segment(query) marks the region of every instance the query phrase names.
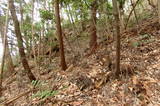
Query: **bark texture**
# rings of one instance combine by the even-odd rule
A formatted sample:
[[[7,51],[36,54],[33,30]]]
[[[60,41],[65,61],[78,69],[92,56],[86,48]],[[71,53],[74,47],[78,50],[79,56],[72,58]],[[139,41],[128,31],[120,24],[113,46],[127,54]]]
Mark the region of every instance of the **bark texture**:
[[[26,57],[24,50],[23,41],[20,29],[19,22],[17,18],[14,4],[13,0],[9,0],[9,7],[13,21],[15,30],[15,32],[17,39],[19,51],[20,56],[22,64],[24,68],[26,73],[28,76],[30,80],[36,80],[35,76],[32,74],[34,73],[32,73],[27,60]]]
[[[115,18],[115,28],[116,42],[116,68],[115,73],[116,77],[119,76],[120,72],[120,22],[118,9],[117,0],[112,0],[113,4],[113,14]]]
[[[94,47],[95,48],[97,45],[97,40],[96,27],[96,20],[97,6],[97,0],[94,0],[91,5],[91,19],[90,32],[90,41],[89,46],[90,44],[90,48],[92,51]]]
[[[63,40],[62,31],[60,18],[59,5],[59,0],[55,0],[54,3],[55,1],[55,17],[56,23],[57,33],[59,40],[60,48],[60,52],[61,64],[62,70],[66,70],[67,68],[66,62],[65,59],[64,47]]]

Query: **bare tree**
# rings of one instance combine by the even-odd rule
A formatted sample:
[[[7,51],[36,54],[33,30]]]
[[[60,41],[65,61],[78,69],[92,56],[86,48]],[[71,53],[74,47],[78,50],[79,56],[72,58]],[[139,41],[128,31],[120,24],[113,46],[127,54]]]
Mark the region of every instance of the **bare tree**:
[[[55,0],[55,19],[56,23],[57,33],[59,40],[60,48],[60,52],[61,64],[62,70],[66,70],[67,68],[66,62],[65,59],[64,47],[63,40],[62,31],[60,18],[59,5],[59,0]]]
[[[115,20],[115,28],[116,42],[116,66],[115,75],[118,76],[119,76],[120,70],[120,22],[118,9],[117,0],[112,0],[113,6],[113,13]]]
[[[14,24],[15,32],[17,39],[18,44],[19,52],[23,67],[24,67],[25,71],[28,76],[30,80],[36,80],[35,76],[32,74],[34,73],[32,73],[27,60],[26,57],[24,50],[23,41],[20,29],[19,22],[17,18],[16,11],[15,10],[14,1],[13,0],[9,0],[9,7],[13,21]]]

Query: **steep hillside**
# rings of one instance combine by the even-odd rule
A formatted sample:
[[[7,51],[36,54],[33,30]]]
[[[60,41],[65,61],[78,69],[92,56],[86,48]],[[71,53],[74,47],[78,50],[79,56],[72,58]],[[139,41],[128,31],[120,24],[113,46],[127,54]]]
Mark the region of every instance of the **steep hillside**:
[[[39,65],[35,67],[33,60],[28,61],[31,65],[33,72],[39,80],[32,83],[32,85],[28,82],[28,78],[20,71],[24,69],[19,64],[16,68],[16,72],[8,78],[3,82],[3,96],[0,100],[3,104],[7,104],[7,106],[26,106],[24,105],[31,106],[92,106],[94,105],[99,106],[121,106],[119,105],[128,106],[160,106],[160,41],[160,26],[157,18],[153,18],[142,21],[138,27],[134,27],[129,29],[121,34],[121,49],[121,75],[119,79],[115,79],[112,72],[115,70],[115,49],[113,41],[108,44],[107,41],[101,41],[99,45],[94,54],[87,56],[81,57],[76,57],[72,58],[68,52],[67,56],[68,61],[70,58],[68,70],[62,72],[59,68],[59,57],[55,57],[48,65],[49,58],[44,59]]]

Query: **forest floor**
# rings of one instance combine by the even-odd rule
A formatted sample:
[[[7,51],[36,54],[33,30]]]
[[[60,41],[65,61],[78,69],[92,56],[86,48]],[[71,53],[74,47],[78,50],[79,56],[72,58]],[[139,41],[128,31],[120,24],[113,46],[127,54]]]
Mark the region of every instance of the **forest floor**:
[[[61,71],[58,64],[60,59],[58,57],[52,60],[51,64],[44,64],[48,63],[49,59],[45,59],[42,63],[40,63],[39,67],[35,67],[34,62],[30,60],[29,62],[31,66],[33,73],[35,74],[39,81],[32,82],[31,84],[26,76],[22,72],[23,69],[21,65],[16,68],[16,72],[8,78],[4,80],[3,85],[3,95],[0,99],[1,104],[5,104],[8,106],[160,106],[160,26],[158,23],[158,19],[152,18],[139,23],[141,24],[122,33],[122,39],[121,45],[122,49],[121,54],[121,75],[119,79],[114,79],[111,74],[114,69],[115,53],[114,42],[109,43],[111,44],[106,44],[105,41],[100,44],[97,49],[96,53],[88,57],[79,58],[75,57],[73,61],[68,65],[68,69],[65,71]],[[109,53],[105,51],[108,49]]]

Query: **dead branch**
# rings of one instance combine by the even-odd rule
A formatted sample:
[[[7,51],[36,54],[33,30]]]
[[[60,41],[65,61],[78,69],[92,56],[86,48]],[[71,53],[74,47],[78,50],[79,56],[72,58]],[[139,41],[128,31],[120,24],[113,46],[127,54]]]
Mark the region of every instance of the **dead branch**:
[[[2,106],[7,106],[18,99],[32,92],[33,91],[35,91],[35,89],[32,89],[28,90],[28,91],[21,94],[16,97],[10,99],[2,104]]]

